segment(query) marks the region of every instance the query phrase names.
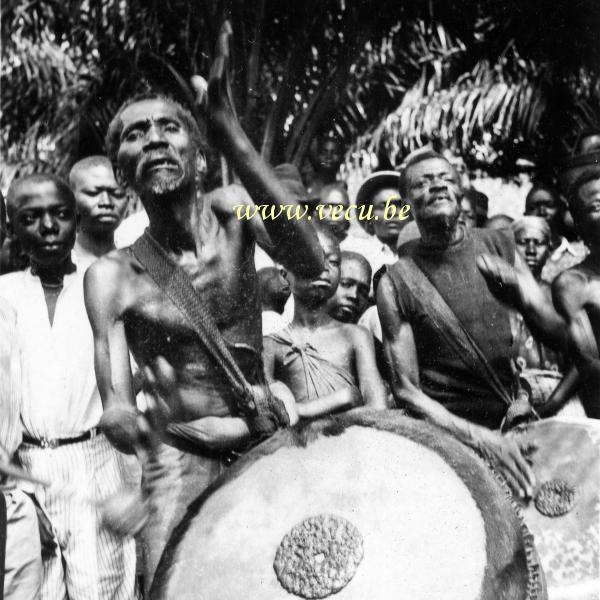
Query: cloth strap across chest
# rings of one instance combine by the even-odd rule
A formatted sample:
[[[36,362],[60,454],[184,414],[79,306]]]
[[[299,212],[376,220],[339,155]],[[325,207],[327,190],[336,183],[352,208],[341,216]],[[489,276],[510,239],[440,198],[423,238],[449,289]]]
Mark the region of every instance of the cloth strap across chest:
[[[235,395],[236,407],[245,417],[256,418],[257,408],[253,390],[228,348],[225,341],[208,309],[195,289],[185,271],[171,259],[160,245],[146,230],[132,246],[132,252],[158,286],[190,324],[201,342],[225,375]]]

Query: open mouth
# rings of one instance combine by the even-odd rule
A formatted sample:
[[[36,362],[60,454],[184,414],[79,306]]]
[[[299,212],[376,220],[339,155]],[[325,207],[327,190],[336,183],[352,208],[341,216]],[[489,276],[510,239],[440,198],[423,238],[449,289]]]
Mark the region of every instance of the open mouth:
[[[149,172],[161,170],[179,170],[179,164],[175,160],[164,157],[153,159],[147,161],[144,165],[144,171]]]
[[[312,282],[311,283],[311,287],[318,288],[329,288],[331,284],[331,282],[324,280],[316,280]]]
[[[50,252],[55,251],[63,247],[63,244],[58,242],[53,242],[51,243],[44,243],[39,246],[44,250]]]

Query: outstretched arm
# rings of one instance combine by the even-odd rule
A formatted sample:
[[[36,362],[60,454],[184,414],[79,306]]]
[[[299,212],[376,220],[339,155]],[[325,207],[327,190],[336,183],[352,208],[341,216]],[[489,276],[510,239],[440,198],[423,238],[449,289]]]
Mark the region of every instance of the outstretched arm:
[[[297,204],[296,200],[290,197],[271,169],[255,150],[238,121],[232,106],[228,71],[230,40],[232,32],[229,23],[225,22],[220,33],[216,51],[217,55],[211,70],[207,93],[198,84],[199,78],[195,78],[192,82],[199,94],[201,103],[206,105],[207,122],[210,136],[215,146],[222,152],[236,172],[244,186],[257,204],[266,204],[281,207]],[[273,245],[272,256],[291,271],[301,276],[311,278],[316,276],[323,270],[323,255],[312,224],[304,219],[296,220],[282,217],[265,222],[266,231]]]
[[[484,254],[477,257],[477,265],[484,277],[492,294],[501,301],[513,308],[522,314],[528,327],[536,339],[560,352],[564,351],[567,343],[567,327],[565,321],[557,312],[552,303],[544,293],[520,256],[516,254],[514,267],[510,265],[500,257]]]
[[[452,414],[439,403],[428,396],[419,388],[418,362],[415,344],[411,325],[402,319],[397,306],[395,289],[388,276],[384,275],[377,289],[377,304],[381,322],[385,355],[389,365],[392,379],[392,390],[397,402],[407,407],[418,416],[438,426],[452,434],[464,443],[480,452],[483,456],[501,470],[514,490],[522,496],[531,496],[534,483],[533,475],[516,442]]]
[[[84,284],[85,302],[94,337],[94,360],[96,377],[104,409],[105,410],[99,425],[113,445],[122,452],[132,453],[137,439],[137,414],[128,347],[125,335],[124,324],[120,315],[120,301],[118,291],[122,283],[119,277],[119,268],[112,259],[105,258],[98,261],[89,268],[85,275]]]

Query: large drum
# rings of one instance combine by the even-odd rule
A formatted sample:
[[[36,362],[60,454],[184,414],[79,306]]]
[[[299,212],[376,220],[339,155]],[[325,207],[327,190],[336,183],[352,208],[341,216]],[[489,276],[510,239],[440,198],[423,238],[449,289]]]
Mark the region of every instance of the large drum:
[[[536,448],[531,457],[533,469],[536,477],[536,488],[533,500],[527,507],[523,507],[523,516],[535,538],[536,545],[545,572],[550,600],[600,600],[600,422],[592,419],[571,420],[563,419],[548,419],[530,425],[516,434]]]
[[[532,541],[506,488],[489,468],[467,448],[441,430],[399,415],[396,411],[351,413],[312,424],[299,431],[282,431],[247,454],[193,504],[166,547],[149,596],[157,600],[291,600],[295,598],[325,598],[335,593],[336,600],[530,600],[546,598]]]

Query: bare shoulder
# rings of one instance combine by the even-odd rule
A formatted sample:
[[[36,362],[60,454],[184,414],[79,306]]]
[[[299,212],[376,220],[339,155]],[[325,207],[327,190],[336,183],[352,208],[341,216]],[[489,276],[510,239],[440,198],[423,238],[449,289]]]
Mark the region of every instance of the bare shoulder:
[[[140,272],[141,267],[127,248],[110,252],[93,263],[88,269],[84,278],[86,296],[92,304],[107,301],[120,296],[126,287],[128,282]]]
[[[355,346],[359,344],[362,345],[370,342],[371,334],[367,329],[359,325],[346,323],[341,325],[340,323],[339,332]]]
[[[586,300],[586,289],[589,283],[589,277],[584,270],[577,266],[562,272],[556,278],[552,284],[552,297],[554,302],[559,309],[567,310],[584,304]]]
[[[232,184],[227,186],[217,188],[208,193],[204,194],[204,201],[210,204],[211,208],[217,213],[224,215],[234,215],[238,206],[252,205],[253,201],[244,187],[238,184]]]

